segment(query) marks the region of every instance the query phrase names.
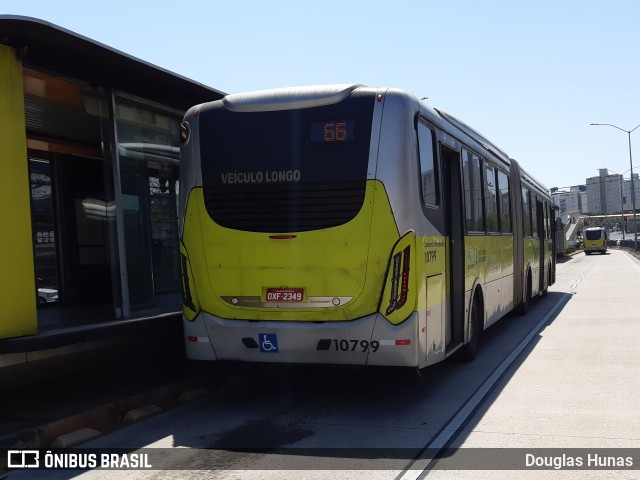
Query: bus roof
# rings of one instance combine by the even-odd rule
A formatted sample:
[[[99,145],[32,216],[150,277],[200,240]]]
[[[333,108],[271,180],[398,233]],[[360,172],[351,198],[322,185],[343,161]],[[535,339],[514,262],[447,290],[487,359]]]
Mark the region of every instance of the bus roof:
[[[440,123],[439,126],[446,129],[445,125],[452,126],[472,140],[477,143],[480,147],[505,163],[505,165],[509,165],[514,162],[518,163],[515,159],[510,157],[507,153],[498,147],[492,142],[467,124],[461,121],[452,115],[441,110],[432,108],[423,101],[420,103],[429,107],[428,111],[445,121]],[[539,195],[549,199],[551,198],[547,187],[528,172],[520,165],[521,174],[523,181]]]
[[[215,100],[222,98],[224,93],[139,59],[93,40],[45,21],[30,17],[10,15],[0,15],[0,43],[13,47],[18,52],[26,66],[32,65],[53,70],[107,87],[118,89],[184,110],[206,99]]]
[[[337,84],[333,85],[325,85],[279,88],[226,95],[222,100],[223,106],[229,110],[238,112],[245,111],[274,111],[290,109],[299,109],[336,103],[342,101],[361,85],[345,84]]]
[[[508,154],[499,148],[492,142],[472,128],[452,115],[445,112],[440,109],[435,109],[441,117],[459,129],[463,131],[468,135],[473,138],[486,149],[493,152],[497,156],[502,156],[504,160],[510,160]]]

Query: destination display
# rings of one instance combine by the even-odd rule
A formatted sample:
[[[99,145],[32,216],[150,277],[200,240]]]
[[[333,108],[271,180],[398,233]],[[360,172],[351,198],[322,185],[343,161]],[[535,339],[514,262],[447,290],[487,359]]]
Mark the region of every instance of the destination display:
[[[337,121],[330,121],[312,122],[310,125],[310,143],[335,143],[348,142],[354,139],[354,120],[339,120]]]

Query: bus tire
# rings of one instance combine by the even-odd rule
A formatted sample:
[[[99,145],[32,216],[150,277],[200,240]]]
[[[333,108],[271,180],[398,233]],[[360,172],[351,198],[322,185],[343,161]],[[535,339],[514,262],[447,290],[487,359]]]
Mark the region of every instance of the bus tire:
[[[471,304],[471,310],[469,316],[469,341],[464,346],[464,357],[465,361],[472,361],[476,356],[478,351],[483,324],[483,314],[482,303],[478,294],[476,294]]]

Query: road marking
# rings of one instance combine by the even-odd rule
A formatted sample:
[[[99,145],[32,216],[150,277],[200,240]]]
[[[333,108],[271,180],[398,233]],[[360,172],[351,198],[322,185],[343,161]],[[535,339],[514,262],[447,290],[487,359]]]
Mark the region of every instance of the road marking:
[[[570,291],[571,293],[575,293],[576,288],[578,284],[582,281],[592,268],[593,268],[597,261],[597,259],[595,259],[589,266],[586,271],[584,271],[580,277],[570,286]]]
[[[395,480],[417,480],[422,479],[428,474],[426,470],[440,451],[446,447],[459,431],[459,430],[476,411],[505,373],[531,341],[556,313],[559,309],[565,305],[573,295],[565,293],[545,316],[514,349],[491,374],[442,429],[436,437],[423,447],[417,457],[397,476]]]

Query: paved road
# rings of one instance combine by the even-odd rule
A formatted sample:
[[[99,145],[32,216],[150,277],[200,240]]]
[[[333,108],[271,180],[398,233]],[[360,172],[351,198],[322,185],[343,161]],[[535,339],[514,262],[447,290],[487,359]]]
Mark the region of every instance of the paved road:
[[[640,478],[639,464],[632,470],[527,471],[522,464],[525,453],[539,455],[586,454],[586,448],[636,448],[640,447],[640,414],[637,400],[640,394],[640,265],[624,252],[612,249],[607,255],[576,255],[558,266],[558,279],[546,298],[537,300],[526,317],[509,316],[485,332],[480,353],[472,364],[448,361],[425,370],[422,379],[413,370],[280,367],[259,379],[239,385],[84,445],[93,448],[171,448],[161,455],[180,471],[93,471],[81,474],[66,472],[40,472],[39,478],[126,479],[213,478],[225,479],[300,478],[374,478],[404,480],[424,477],[423,468],[432,468],[427,478],[588,478]],[[461,449],[451,459],[453,468],[475,468],[479,471],[440,470],[441,463],[427,461],[420,449],[448,444]],[[482,470],[500,460],[512,463],[518,470]],[[8,480],[32,478],[25,472],[10,472]],[[460,457],[468,452],[476,456],[471,465]],[[204,470],[212,465],[219,467],[215,472]]]
[[[525,360],[495,391],[454,445],[465,449],[479,447],[559,449],[554,451],[541,451],[545,456],[562,455],[567,449],[636,448],[636,471],[606,471],[518,472],[518,478],[599,478],[640,479],[640,455],[640,347],[640,264],[621,250],[610,249],[608,254],[587,256],[579,253],[559,267],[557,283],[550,290],[558,292],[569,292],[572,296],[558,317],[542,330]],[[473,472],[473,478],[509,478],[502,472]],[[461,478],[448,472],[432,471],[428,478],[440,479]],[[573,452],[583,456],[586,464],[586,452]]]

